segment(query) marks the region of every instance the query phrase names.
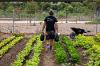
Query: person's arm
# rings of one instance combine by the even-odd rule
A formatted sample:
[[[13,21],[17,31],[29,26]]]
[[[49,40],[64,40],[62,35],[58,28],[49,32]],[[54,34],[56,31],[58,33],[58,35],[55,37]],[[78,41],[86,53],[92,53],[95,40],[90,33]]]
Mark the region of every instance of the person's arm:
[[[42,32],[43,32],[46,25],[45,22],[43,23]]]

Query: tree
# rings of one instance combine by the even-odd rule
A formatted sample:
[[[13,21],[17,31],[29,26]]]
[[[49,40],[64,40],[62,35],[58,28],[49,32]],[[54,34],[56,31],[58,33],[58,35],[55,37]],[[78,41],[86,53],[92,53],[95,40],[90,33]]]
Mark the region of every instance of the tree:
[[[26,6],[25,11],[27,11],[28,14],[34,14],[35,12],[36,11],[37,11],[39,7],[38,6],[36,2],[27,2],[25,8]]]
[[[72,2],[71,4],[73,7],[73,12],[76,13],[82,13],[82,10],[81,10],[83,6],[83,4],[79,2]]]
[[[54,4],[56,5],[52,5],[51,8],[51,9],[56,10],[58,10],[59,6],[58,8],[58,5]]]
[[[42,5],[43,11],[49,11],[51,8],[51,4],[48,2],[43,2]]]
[[[71,4],[67,4],[65,8],[66,12],[69,13],[73,13],[73,6]]]
[[[62,3],[58,5],[58,10],[61,11],[59,10],[64,10],[65,6],[66,8],[67,3],[62,2]]]
[[[9,16],[13,16],[13,13],[14,7],[10,5],[10,7],[9,5],[7,9],[6,10],[6,14]]]

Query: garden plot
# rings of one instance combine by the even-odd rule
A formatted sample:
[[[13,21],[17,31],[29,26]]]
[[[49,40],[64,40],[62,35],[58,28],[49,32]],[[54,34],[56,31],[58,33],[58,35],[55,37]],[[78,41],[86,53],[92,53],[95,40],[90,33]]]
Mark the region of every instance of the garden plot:
[[[5,66],[52,66],[50,65],[55,66],[91,66],[89,65],[94,66],[98,66],[100,65],[100,61],[99,58],[100,54],[99,50],[100,51],[99,47],[100,41],[100,34],[98,34],[95,36],[88,36],[80,35],[76,36],[75,40],[72,41],[71,39],[64,35],[61,35],[60,37],[60,41],[56,42],[55,41],[55,46],[53,51],[51,51],[48,53],[44,52],[42,45],[43,45],[41,40],[40,42],[40,35],[34,35],[31,34],[23,36],[19,35],[9,36],[8,38],[4,39],[0,42],[0,46],[3,48],[0,48],[0,65]]]

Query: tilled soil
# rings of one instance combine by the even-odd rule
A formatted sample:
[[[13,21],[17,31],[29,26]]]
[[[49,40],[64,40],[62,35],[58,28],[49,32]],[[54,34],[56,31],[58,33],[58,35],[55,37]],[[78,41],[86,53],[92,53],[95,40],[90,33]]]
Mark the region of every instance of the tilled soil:
[[[80,58],[80,66],[84,66],[84,64],[88,63],[89,58],[88,57],[88,56],[83,54],[86,54],[84,52],[85,50],[81,47],[77,47],[77,51],[79,52]]]
[[[11,34],[8,34],[0,33],[0,41],[2,41],[2,40],[11,36]]]
[[[21,66],[26,66],[26,62],[31,59],[32,59],[33,55],[34,57],[34,51],[33,53],[34,50],[32,48],[29,54],[25,56],[25,59],[22,63],[24,64]],[[34,41],[32,47],[34,47],[34,43],[35,43]]]
[[[84,64],[88,63],[88,61],[89,59],[88,59],[88,56],[86,55],[86,53],[83,52],[86,51],[82,47],[76,47],[77,50],[80,57],[80,62],[79,63],[78,66],[84,66]],[[68,53],[68,62],[70,63],[70,66],[74,66],[75,64],[72,61],[70,61],[71,56],[69,55],[69,53]],[[62,43],[62,45],[64,49],[67,46]],[[66,52],[66,49],[65,49]],[[67,51],[68,52],[68,51]]]
[[[16,58],[17,54],[24,48],[27,41],[25,38],[23,39],[18,43],[10,49],[9,50],[0,60],[0,66],[11,66],[11,62],[12,64]]]
[[[56,64],[53,54],[53,52],[51,51],[48,53],[47,53],[43,51],[41,55],[41,59],[40,64],[39,66],[58,66],[60,65]]]

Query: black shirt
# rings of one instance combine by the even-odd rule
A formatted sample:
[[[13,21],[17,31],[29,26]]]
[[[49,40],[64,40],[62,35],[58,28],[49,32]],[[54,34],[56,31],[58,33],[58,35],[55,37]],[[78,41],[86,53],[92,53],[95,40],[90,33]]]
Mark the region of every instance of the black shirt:
[[[44,20],[46,23],[46,29],[47,33],[49,31],[55,31],[54,25],[56,21],[57,22],[58,22],[56,18],[53,16],[47,16]]]

